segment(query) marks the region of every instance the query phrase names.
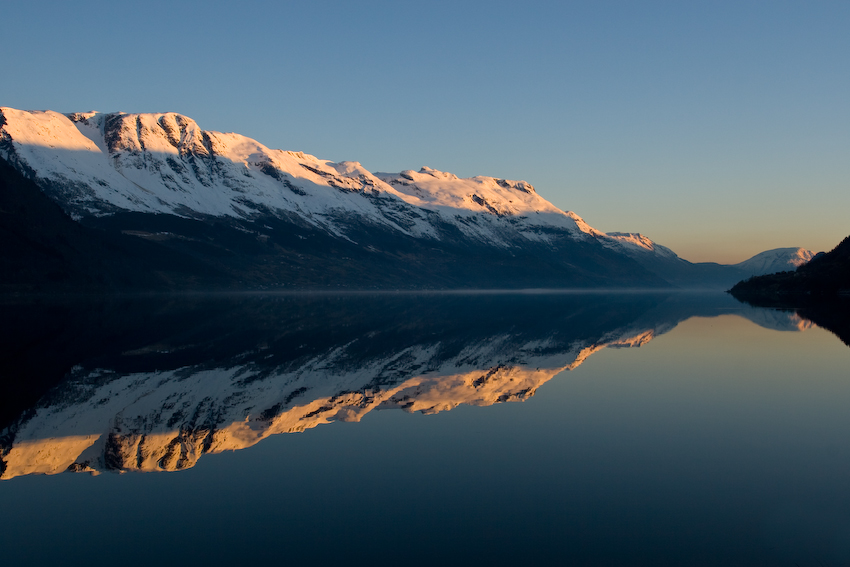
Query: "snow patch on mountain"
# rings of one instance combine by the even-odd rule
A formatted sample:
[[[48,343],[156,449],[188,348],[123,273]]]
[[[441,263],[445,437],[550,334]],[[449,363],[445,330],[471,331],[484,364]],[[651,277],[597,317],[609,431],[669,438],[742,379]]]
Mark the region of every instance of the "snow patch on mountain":
[[[639,233],[610,232],[606,235],[622,244],[648,251],[668,255],[673,255],[672,251],[668,248],[657,244],[647,237]]]

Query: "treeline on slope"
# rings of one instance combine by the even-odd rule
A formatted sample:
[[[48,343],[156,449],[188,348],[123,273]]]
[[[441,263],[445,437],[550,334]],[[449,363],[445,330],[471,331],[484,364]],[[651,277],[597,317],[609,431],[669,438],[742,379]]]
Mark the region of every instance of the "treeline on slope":
[[[818,300],[825,300],[850,293],[850,235],[830,252],[818,255],[809,262],[801,266],[796,270],[754,277],[736,284],[729,292],[737,298],[763,305],[773,304],[778,305],[791,300],[801,301],[805,299]]]

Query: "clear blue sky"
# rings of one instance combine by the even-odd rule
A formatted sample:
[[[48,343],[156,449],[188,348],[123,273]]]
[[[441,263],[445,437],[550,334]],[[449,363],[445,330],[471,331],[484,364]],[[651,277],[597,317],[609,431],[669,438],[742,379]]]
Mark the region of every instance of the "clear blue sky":
[[[371,171],[397,171],[428,166],[465,176],[484,175],[527,180],[558,207],[575,211],[599,230],[640,232],[693,261],[737,262],[765,249],[788,246],[829,249],[850,233],[850,2],[719,1],[453,2],[192,2],[148,0],[123,2],[26,0],[5,2],[2,11],[3,54],[0,65],[0,106],[66,112],[88,110],[140,112],[177,111],[196,119],[203,129],[240,132],[275,148],[302,150],[324,159],[359,161]]]

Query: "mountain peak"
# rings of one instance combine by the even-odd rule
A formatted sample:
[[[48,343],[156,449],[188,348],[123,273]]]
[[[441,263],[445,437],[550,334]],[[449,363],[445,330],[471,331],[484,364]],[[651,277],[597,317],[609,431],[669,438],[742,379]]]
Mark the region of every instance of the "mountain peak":
[[[800,266],[809,262],[814,256],[814,252],[803,248],[795,247],[789,247],[787,248],[780,248],[764,251],[746,260],[735,265],[735,266],[748,274],[746,276],[766,274],[785,271],[792,271]]]
[[[438,179],[457,180],[458,178],[457,176],[451,173],[445,172],[440,171],[426,166],[420,167],[419,173],[427,174],[432,176]]]

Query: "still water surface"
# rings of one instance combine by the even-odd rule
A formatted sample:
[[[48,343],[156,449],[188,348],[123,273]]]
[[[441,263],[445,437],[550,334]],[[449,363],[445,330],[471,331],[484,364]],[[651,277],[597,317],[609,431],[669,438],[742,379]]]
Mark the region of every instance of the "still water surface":
[[[789,312],[750,308],[724,295],[650,294],[450,295],[198,297],[27,302],[3,306],[10,322],[3,337],[3,413],[0,535],[5,563],[242,564],[261,562],[326,565],[348,564],[801,565],[850,565],[850,349],[830,333]]]

